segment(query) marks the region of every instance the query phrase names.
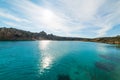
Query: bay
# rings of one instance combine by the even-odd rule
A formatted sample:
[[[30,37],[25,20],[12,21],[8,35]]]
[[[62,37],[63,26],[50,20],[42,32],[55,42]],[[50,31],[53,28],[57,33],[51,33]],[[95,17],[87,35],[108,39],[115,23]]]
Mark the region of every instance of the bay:
[[[120,48],[116,45],[100,43],[90,42],[70,41],[1,41],[0,44],[0,80],[120,80]]]

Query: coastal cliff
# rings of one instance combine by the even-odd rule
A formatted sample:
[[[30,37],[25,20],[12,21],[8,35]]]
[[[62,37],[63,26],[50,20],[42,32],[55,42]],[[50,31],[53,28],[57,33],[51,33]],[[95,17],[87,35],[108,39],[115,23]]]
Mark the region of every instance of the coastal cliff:
[[[51,34],[47,34],[46,32],[42,31],[38,33],[35,33],[28,31],[21,30],[13,28],[7,28],[3,27],[5,28],[0,28],[0,39],[1,41],[12,40],[86,40],[86,38],[82,38],[68,37],[62,37]]]
[[[8,28],[2,27],[4,28],[0,28],[0,41],[12,41],[27,40],[60,40],[58,41],[62,40],[66,40],[77,41],[84,41],[99,42],[113,44],[120,44],[120,36],[110,37],[96,38],[91,39],[87,38],[83,38],[73,37],[64,37],[58,36],[51,34],[47,34],[46,32],[42,31],[38,33],[34,33],[29,31],[26,31],[14,28]]]

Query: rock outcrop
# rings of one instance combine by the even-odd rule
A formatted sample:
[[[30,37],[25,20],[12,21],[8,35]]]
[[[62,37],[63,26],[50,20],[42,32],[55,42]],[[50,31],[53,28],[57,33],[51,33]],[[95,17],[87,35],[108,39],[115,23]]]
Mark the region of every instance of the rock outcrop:
[[[42,31],[38,33],[35,33],[28,31],[21,30],[13,28],[7,28],[3,27],[5,28],[0,28],[0,39],[1,41],[14,40],[82,40],[82,38],[67,37],[62,37],[51,34],[47,34],[46,32]]]
[[[105,43],[116,44],[120,44],[120,36],[113,37],[109,37],[97,38],[92,39],[86,38],[70,37],[64,37],[58,36],[51,34],[47,34],[46,32],[42,31],[38,33],[35,33],[28,31],[21,30],[13,28],[8,28],[2,27],[4,28],[0,28],[0,41],[8,41],[12,40],[10,41],[25,40],[60,40],[58,41],[62,40],[66,40],[77,41],[84,41],[99,42]]]
[[[13,28],[0,28],[0,40],[37,40],[41,39],[39,40],[46,39],[47,39],[47,34],[43,31],[39,33],[34,33],[27,31],[17,29]]]

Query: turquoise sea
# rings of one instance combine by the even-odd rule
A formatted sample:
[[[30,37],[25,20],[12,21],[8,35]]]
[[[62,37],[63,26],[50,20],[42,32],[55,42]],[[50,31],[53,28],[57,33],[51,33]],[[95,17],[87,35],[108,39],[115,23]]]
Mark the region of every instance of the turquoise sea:
[[[120,48],[118,45],[114,45],[101,43],[88,42],[72,41],[2,41],[0,43],[0,80],[120,80]]]

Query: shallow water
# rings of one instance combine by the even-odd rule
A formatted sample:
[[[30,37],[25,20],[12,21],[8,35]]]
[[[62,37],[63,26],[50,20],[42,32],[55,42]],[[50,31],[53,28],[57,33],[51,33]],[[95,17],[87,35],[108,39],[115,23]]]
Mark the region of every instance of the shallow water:
[[[100,43],[87,42],[71,41],[17,41],[11,42],[7,41],[9,42],[0,42],[0,80],[120,80],[120,48],[117,47],[117,45],[113,45]]]

